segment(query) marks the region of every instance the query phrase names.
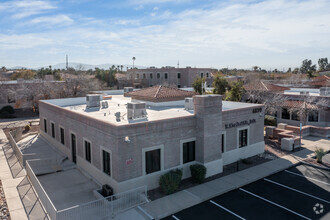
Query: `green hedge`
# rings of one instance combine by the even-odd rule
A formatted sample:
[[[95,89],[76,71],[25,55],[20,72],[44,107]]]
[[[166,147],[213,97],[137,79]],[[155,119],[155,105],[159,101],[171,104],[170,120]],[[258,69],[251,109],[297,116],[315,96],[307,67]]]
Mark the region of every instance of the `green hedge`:
[[[169,194],[171,194],[177,191],[179,187],[179,185],[181,181],[182,176],[182,172],[180,169],[176,169],[176,170],[169,171],[169,172],[165,174],[160,177],[159,184],[163,192],[168,195]]]
[[[207,170],[205,166],[200,164],[193,164],[195,165],[191,165],[190,168],[192,179],[194,182],[198,183],[202,183],[204,181],[206,174],[206,170]]]
[[[276,118],[272,116],[266,115],[265,114],[264,123],[265,125],[270,126],[276,126],[277,122],[276,123]]]
[[[15,112],[14,108],[13,107],[8,105],[9,106],[3,106],[5,107],[1,108],[0,113],[2,113],[6,114],[6,113],[10,114],[14,114]]]

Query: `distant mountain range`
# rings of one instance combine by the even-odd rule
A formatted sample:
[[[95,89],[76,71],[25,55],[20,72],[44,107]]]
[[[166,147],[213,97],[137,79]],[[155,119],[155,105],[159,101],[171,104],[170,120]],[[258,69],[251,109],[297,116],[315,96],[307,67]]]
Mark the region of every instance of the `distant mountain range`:
[[[113,65],[116,67],[119,65],[120,66],[119,64],[104,64],[96,65],[80,63],[70,62],[68,66],[75,69],[86,70],[98,68],[103,69],[108,69]],[[57,63],[59,64],[51,65],[52,69],[65,69],[66,67],[66,63]],[[20,69],[24,68],[29,69],[35,69],[35,70],[43,68],[49,68],[49,66],[45,66],[36,68],[32,68],[20,66],[15,66],[8,69]],[[125,64],[124,66],[123,64],[123,69],[125,72],[128,67],[128,69],[132,68],[132,65]],[[146,68],[145,66],[134,66],[139,69]]]

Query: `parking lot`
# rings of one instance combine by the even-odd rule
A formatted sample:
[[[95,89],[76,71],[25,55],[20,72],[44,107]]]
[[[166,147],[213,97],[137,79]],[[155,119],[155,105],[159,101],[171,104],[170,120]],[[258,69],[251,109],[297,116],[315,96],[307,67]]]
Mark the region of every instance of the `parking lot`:
[[[165,218],[166,220],[199,219],[330,219],[330,172],[328,171],[316,168],[306,165],[299,165],[280,172],[219,196],[213,198],[204,202],[174,214]]]

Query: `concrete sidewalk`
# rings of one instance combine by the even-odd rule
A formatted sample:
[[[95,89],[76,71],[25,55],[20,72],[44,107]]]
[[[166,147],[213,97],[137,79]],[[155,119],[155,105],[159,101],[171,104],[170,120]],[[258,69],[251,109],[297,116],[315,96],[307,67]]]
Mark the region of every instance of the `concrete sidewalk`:
[[[314,152],[308,149],[305,149],[298,152],[258,165],[212,181],[172,194],[140,206],[151,219],[159,219],[167,216],[217,196],[255,181],[288,168],[298,163],[305,158],[313,156]]]
[[[9,211],[10,211],[10,216],[12,220],[23,220],[28,219],[19,194],[17,187],[20,184],[24,177],[23,176],[15,178],[14,178],[12,174],[5,155],[3,149],[4,146],[9,144],[7,141],[6,137],[2,129],[0,129],[0,174],[1,172],[0,180],[1,178],[3,188]]]

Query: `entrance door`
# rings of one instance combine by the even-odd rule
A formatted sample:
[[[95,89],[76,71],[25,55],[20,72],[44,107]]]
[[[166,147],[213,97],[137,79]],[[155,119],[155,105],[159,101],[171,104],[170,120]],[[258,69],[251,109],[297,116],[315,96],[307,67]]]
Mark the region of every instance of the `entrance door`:
[[[71,142],[72,156],[72,160],[75,164],[76,162],[76,136],[73,134],[71,134]]]

